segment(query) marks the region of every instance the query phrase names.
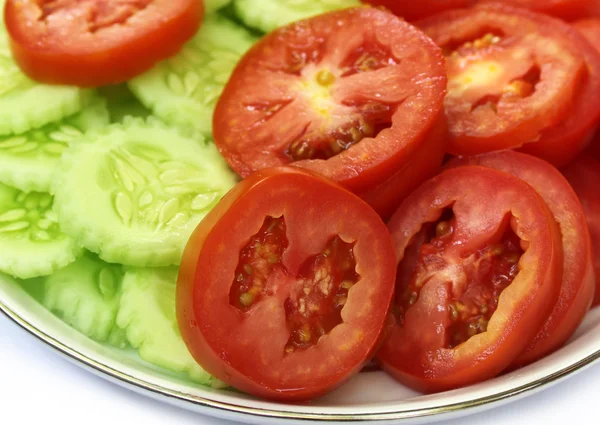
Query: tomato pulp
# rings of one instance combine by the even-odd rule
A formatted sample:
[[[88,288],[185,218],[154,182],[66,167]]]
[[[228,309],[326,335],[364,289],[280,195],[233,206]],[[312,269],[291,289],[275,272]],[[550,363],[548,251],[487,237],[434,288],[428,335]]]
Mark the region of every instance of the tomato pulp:
[[[392,210],[405,195],[424,179],[437,172],[444,155],[444,117],[442,105],[446,84],[442,52],[420,31],[390,13],[370,8],[354,8],[322,15],[281,28],[267,35],[250,50],[237,66],[216,108],[213,127],[216,144],[233,169],[245,177],[254,171],[270,167],[291,164],[314,171],[339,183],[357,194],[368,193],[377,186],[394,185],[396,197],[385,196],[392,205],[375,205],[379,212]],[[410,166],[412,177],[405,179],[398,178],[395,173]]]
[[[199,27],[204,13],[203,1],[194,0],[7,0],[5,7],[5,23],[9,34],[12,54],[19,67],[32,79],[48,84],[67,84],[88,87],[124,82],[149,69],[157,62],[175,54],[183,44],[195,34]]]
[[[395,318],[377,355],[384,369],[401,382],[420,391],[435,392],[472,384],[495,376],[508,367],[528,346],[547,318],[558,297],[563,260],[559,229],[548,207],[530,186],[513,176],[484,167],[466,166],[447,170],[422,185],[405,200],[388,224],[394,242],[398,265],[395,300],[391,309]]]
[[[590,307],[594,297],[595,285],[591,245],[585,214],[577,196],[567,181],[558,170],[543,160],[524,154],[512,150],[453,160],[448,166],[475,165],[484,166],[508,173],[524,181],[534,188],[548,206],[561,230],[564,261],[562,282],[558,300],[544,324],[529,346],[511,366],[516,367],[531,363],[560,348],[573,334],[580,324]]]
[[[281,400],[299,400],[317,397],[335,388],[359,370],[372,356],[382,331],[394,290],[395,264],[392,241],[384,223],[364,201],[334,183],[297,168],[285,167],[256,172],[240,183],[209,214],[194,233],[185,250],[177,288],[178,319],[183,338],[194,357],[208,372],[236,388],[254,395]]]
[[[597,189],[600,181],[600,162],[588,155],[584,154],[574,162],[564,169],[563,173],[581,200],[588,224],[594,252],[594,264],[596,280],[596,294],[593,304],[595,306],[600,305],[600,191]]]

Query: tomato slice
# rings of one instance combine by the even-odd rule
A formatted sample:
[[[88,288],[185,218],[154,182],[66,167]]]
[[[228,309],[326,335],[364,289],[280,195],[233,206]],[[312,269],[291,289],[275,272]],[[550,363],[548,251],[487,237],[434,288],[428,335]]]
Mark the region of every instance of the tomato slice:
[[[600,50],[600,19],[594,18],[589,18],[591,19],[586,19],[575,22],[573,25],[599,52]]]
[[[579,197],[581,201],[586,216],[594,252],[594,266],[596,278],[596,294],[593,303],[594,307],[600,305],[600,191],[597,189],[600,181],[600,162],[586,154],[584,154],[563,170],[563,173]]]
[[[362,200],[334,183],[297,168],[284,167],[257,172],[239,184],[209,214],[196,230],[186,247],[180,271],[177,292],[177,312],[182,335],[194,357],[210,373],[236,388],[258,396],[282,400],[298,400],[318,397],[338,386],[355,373],[371,358],[383,328],[394,291],[395,261],[392,242],[386,227],[377,214]]]
[[[409,21],[421,19],[446,10],[460,8],[469,6],[474,0],[423,0],[416,2],[392,0],[363,0],[363,2],[376,6],[382,6],[388,9],[393,13]]]
[[[11,50],[18,65],[31,79],[50,84],[66,84],[90,87],[123,82],[149,69],[157,62],[175,54],[185,42],[195,34],[199,27],[204,13],[203,2],[196,0],[6,0],[5,11],[5,22],[11,41]]]
[[[526,183],[508,174],[485,167],[465,166],[447,170],[422,185],[405,200],[388,224],[394,242],[398,265],[395,299],[392,310],[395,319],[377,356],[384,369],[401,382],[420,391],[431,392],[446,390],[476,383],[495,376],[508,367],[529,345],[547,318],[557,299],[563,262],[560,232],[550,211],[538,194]]]
[[[568,113],[572,105],[583,73],[584,63],[578,48],[568,36],[573,32],[567,24],[556,25],[557,20],[524,10],[496,5],[482,5],[472,9],[454,10],[439,14],[417,23],[445,52],[447,61],[448,83],[448,93],[445,100],[445,108],[451,135],[449,150],[452,154],[467,155],[518,147],[538,139],[543,131],[557,125]]]
[[[518,359],[513,363],[513,367],[521,366],[531,363],[560,348],[572,335],[578,327],[589,309],[594,298],[595,280],[592,259],[592,250],[585,213],[576,194],[559,171],[548,163],[532,156],[512,151],[505,151],[454,160],[448,166],[475,165],[484,166],[508,173],[524,181],[534,188],[548,206],[561,230],[564,259],[562,283],[558,300],[548,318],[530,345]]]
[[[585,16],[592,3],[592,0],[478,0],[478,3],[501,3],[517,7],[525,8],[550,15],[567,20],[577,19]]]
[[[281,28],[267,35],[245,55],[234,72],[216,108],[213,127],[216,144],[233,169],[243,176],[268,167],[292,164],[315,171],[360,194],[393,177],[396,172],[412,163],[414,155],[426,152],[429,160],[423,162],[441,164],[444,150],[438,140],[431,141],[432,135],[439,138],[436,127],[443,124],[443,100],[446,84],[444,64],[441,52],[424,34],[392,14],[373,8],[354,8],[322,15]],[[431,173],[429,166],[422,169],[414,167],[410,170],[422,177],[399,182],[396,189],[398,201]]]

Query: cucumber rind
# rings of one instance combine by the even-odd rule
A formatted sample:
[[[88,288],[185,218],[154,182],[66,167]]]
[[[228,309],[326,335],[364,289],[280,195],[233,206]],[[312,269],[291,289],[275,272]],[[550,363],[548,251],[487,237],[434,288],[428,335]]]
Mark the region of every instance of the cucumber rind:
[[[72,143],[86,131],[101,128],[109,123],[109,116],[105,100],[100,98],[95,98],[90,104],[78,113],[59,122],[48,124],[38,129],[32,129],[25,133],[14,136],[0,136],[0,182],[27,192],[33,191],[42,192],[49,192],[53,177],[60,160],[60,156],[68,144]]]
[[[197,363],[189,352],[180,334],[177,323],[175,302],[177,273],[177,268],[149,269],[141,269],[129,268],[123,280],[119,311],[117,317],[117,325],[124,329],[129,343],[138,350],[139,356],[147,362],[176,373],[185,373],[194,382],[215,387],[225,387],[223,383],[214,378]]]
[[[114,265],[103,262],[91,253],[86,253],[75,262],[46,278],[44,284],[44,296],[42,304],[69,325],[85,335],[98,342],[105,342],[109,341],[118,346],[123,346],[123,338],[116,337],[120,331],[116,325],[116,318],[119,306],[120,288],[123,273],[121,265]]]
[[[31,193],[27,194],[16,189],[0,184],[0,254],[0,271],[20,279],[27,279],[49,275],[73,262],[83,251],[73,239],[61,232],[54,214],[51,210],[52,197],[47,194]]]
[[[158,64],[148,72],[128,82],[129,87],[142,103],[158,117],[171,124],[194,127],[205,135],[210,136],[212,132],[212,117],[217,101],[237,63],[244,53],[257,41],[248,31],[228,19],[218,15],[210,15],[205,20],[201,28],[194,38],[187,43],[177,55]]]
[[[127,117],[123,124],[113,124],[99,131],[88,133],[65,151],[53,184],[55,196],[54,208],[62,230],[85,248],[96,253],[105,261],[141,267],[159,267],[179,264],[186,242],[197,225],[212,207],[237,182],[237,177],[228,167],[212,143],[204,142],[203,137],[190,129],[175,129],[152,117],[146,120]],[[148,161],[140,155],[133,159],[146,161],[141,168],[132,168],[131,158],[143,150],[159,156]],[[85,184],[92,178],[97,179],[91,184]]]
[[[304,19],[321,14],[340,9],[361,6],[360,0],[263,0],[259,1],[251,0],[234,0],[233,5],[233,10],[237,17],[249,27],[266,33],[271,31],[278,27],[286,25],[292,22]]]

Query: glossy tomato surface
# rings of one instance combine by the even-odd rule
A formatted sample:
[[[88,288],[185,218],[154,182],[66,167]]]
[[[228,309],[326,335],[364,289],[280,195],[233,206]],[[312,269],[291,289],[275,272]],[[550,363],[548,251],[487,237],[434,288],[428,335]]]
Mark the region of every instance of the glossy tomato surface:
[[[420,177],[394,180],[398,200],[441,164],[444,152],[442,141],[444,117],[442,104],[446,86],[444,63],[441,51],[420,31],[390,13],[374,8],[361,7],[325,14],[278,29],[264,37],[245,56],[237,66],[216,108],[213,127],[216,144],[233,169],[243,176],[260,169],[288,164],[310,169],[340,183],[353,192],[362,193],[393,178],[397,171],[411,165],[410,172]],[[415,155],[424,154],[428,157],[418,161],[425,167],[412,166]]]
[[[422,185],[405,200],[388,224],[394,241],[398,265],[395,298],[392,308],[394,319],[377,357],[384,369],[401,382],[420,391],[433,392],[457,388],[492,378],[508,367],[529,345],[547,318],[556,302],[560,286],[563,256],[559,229],[548,207],[531,186],[511,175],[485,167],[464,166],[447,170]]]
[[[385,225],[374,211],[358,197],[330,181],[293,167],[283,167],[257,172],[239,184],[211,211],[192,236],[185,250],[177,288],[177,313],[182,336],[194,357],[210,373],[236,388],[254,395],[281,400],[303,400],[320,396],[338,386],[355,373],[371,358],[381,334],[394,290],[395,260],[392,241]]]
[[[175,54],[183,44],[195,34],[199,27],[204,13],[203,1],[194,0],[7,0],[5,7],[5,22],[11,41],[11,49],[16,62],[24,72],[34,80],[52,84],[66,84],[90,87],[123,82],[149,69],[157,62]]]
[[[562,281],[559,297],[549,317],[524,353],[513,363],[514,367],[531,363],[558,349],[572,336],[590,307],[594,297],[595,287],[595,280],[592,259],[592,249],[585,214],[578,197],[562,174],[554,167],[545,161],[513,150],[454,160],[448,166],[475,165],[484,166],[508,173],[524,181],[534,188],[543,199],[552,213],[561,231],[564,260]]]
[[[600,50],[600,18],[589,18],[591,19],[586,19],[575,22],[573,25],[599,52]]]
[[[502,3],[508,5],[530,9],[539,12],[555,16],[562,19],[571,20],[585,17],[594,0],[478,0],[477,3]]]
[[[595,306],[600,305],[600,192],[599,188],[600,184],[600,162],[588,155],[584,154],[565,169],[564,168],[563,173],[579,197],[583,207],[587,220],[592,241],[594,253],[594,264],[596,279],[596,294],[593,305]]]
[[[446,10],[466,7],[472,4],[474,0],[429,0],[413,1],[391,0],[363,0],[363,2],[376,6],[381,6],[386,8],[398,16],[410,21],[421,19]]]
[[[518,147],[539,139],[542,132],[559,124],[570,113],[585,67],[582,55],[570,38],[574,32],[570,26],[550,17],[520,9],[498,5],[483,5],[470,9],[452,10],[418,22],[418,26],[442,48],[446,55],[448,79],[448,93],[445,99],[445,107],[450,133],[449,152],[458,155],[468,155]]]

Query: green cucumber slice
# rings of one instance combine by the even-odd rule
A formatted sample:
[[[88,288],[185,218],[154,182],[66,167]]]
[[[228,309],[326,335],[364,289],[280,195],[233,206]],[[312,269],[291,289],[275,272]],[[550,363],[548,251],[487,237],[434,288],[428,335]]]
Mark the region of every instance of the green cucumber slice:
[[[204,0],[205,11],[208,15],[208,13],[212,13],[218,10],[223,8],[231,3],[232,0]]]
[[[169,123],[193,127],[209,137],[212,130],[212,117],[217,100],[241,56],[247,51],[256,40],[243,28],[223,17],[215,15],[206,18],[198,34],[182,48],[176,56],[162,62],[146,73],[130,81],[129,87],[145,106],[152,110],[155,115]]]
[[[31,80],[22,73],[11,57],[7,35],[4,31],[0,31],[0,135],[20,134],[32,129],[41,127],[49,123],[61,120],[80,111],[91,99],[93,91],[69,86],[54,86],[39,84]]]
[[[113,124],[101,132],[88,133],[65,151],[54,181],[55,209],[62,229],[90,251],[98,253],[105,261],[141,267],[179,265],[184,246],[192,232],[205,215],[236,182],[236,176],[228,167],[212,143],[205,143],[201,135],[185,134],[151,117],[147,121],[128,117],[123,124]]]
[[[109,264],[99,260],[95,254],[86,253],[73,263],[46,278],[44,285],[45,289],[42,304],[68,324],[85,335],[99,342],[107,342],[114,335],[121,334],[120,341],[110,341],[122,346],[124,335],[122,331],[112,332],[116,327],[116,320],[121,292],[121,282],[123,278],[123,271],[120,265]]]
[[[135,348],[139,350],[140,357],[147,362],[177,373],[186,373],[193,381],[206,385],[218,387],[224,387],[223,383],[214,378],[199,366],[189,352],[181,336],[176,319],[176,290],[177,268],[165,268],[163,269],[131,269],[126,272],[123,282],[120,304],[117,320],[118,326],[125,330],[129,343]]]
[[[141,104],[139,100],[135,97],[126,84],[120,84],[118,85],[106,86],[98,89],[99,93],[107,100],[110,113],[110,122],[115,123],[122,122],[126,116],[139,117],[144,118],[148,117],[151,113],[145,106]]]
[[[80,137],[86,131],[103,128],[109,123],[109,116],[105,100],[97,98],[79,113],[60,122],[48,124],[39,129],[31,130],[20,135],[0,136],[0,182],[27,192],[31,191],[48,192],[61,155],[70,143]]]
[[[278,27],[289,24],[289,23],[339,9],[360,6],[361,2],[358,0],[263,0],[259,1],[253,0],[234,0],[233,6],[237,17],[249,27],[265,32],[269,32]]]
[[[48,275],[59,269],[64,267],[73,262],[82,251],[73,239],[62,233],[57,222],[56,214],[51,210],[53,200],[51,194],[34,192],[26,193],[0,183],[0,271],[21,279],[26,279]]]

